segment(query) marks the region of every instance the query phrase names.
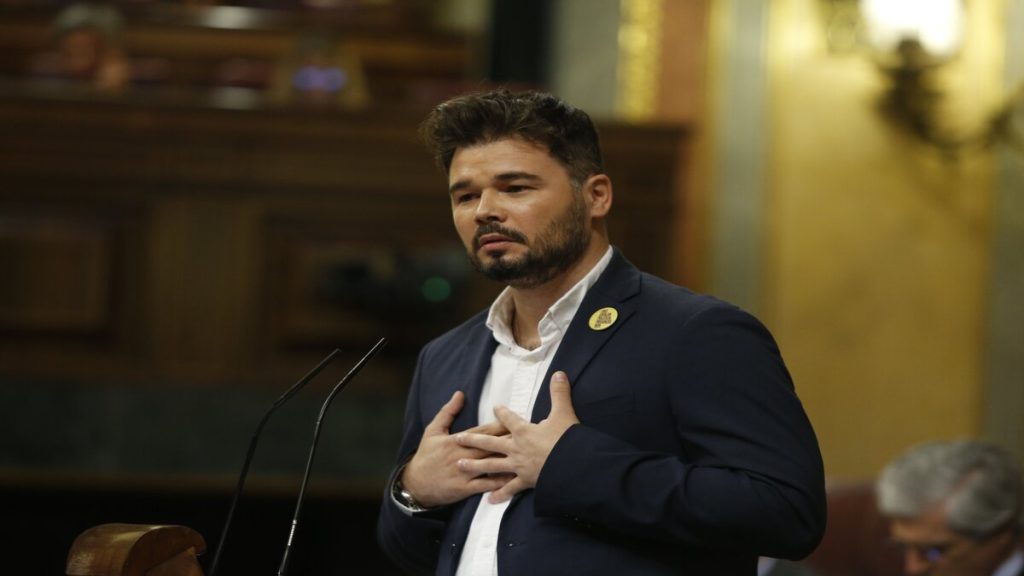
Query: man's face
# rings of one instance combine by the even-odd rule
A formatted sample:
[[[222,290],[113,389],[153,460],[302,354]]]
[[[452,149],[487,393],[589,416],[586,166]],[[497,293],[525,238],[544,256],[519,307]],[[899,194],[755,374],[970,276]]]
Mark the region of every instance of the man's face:
[[[509,138],[458,149],[453,157],[449,171],[449,182],[454,224],[474,266],[491,279],[520,288],[531,288],[545,283],[568,270],[581,259],[589,244],[591,231],[588,207],[582,193],[573,187],[566,169],[548,153],[547,148],[516,138]]]
[[[1006,558],[1012,548],[1012,531],[1006,530],[982,540],[956,533],[950,529],[946,521],[944,509],[935,507],[915,518],[894,518],[890,520],[890,536],[893,542],[903,549],[904,559],[904,572],[909,575],[950,576],[989,576]]]

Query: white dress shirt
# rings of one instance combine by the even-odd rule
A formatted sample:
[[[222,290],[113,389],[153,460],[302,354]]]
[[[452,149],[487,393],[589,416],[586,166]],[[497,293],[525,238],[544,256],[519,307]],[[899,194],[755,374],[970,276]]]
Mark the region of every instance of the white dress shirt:
[[[595,283],[610,261],[613,252],[610,246],[602,259],[572,288],[551,306],[538,325],[541,344],[533,350],[522,348],[515,341],[510,323],[514,313],[514,305],[508,289],[502,292],[492,305],[486,322],[498,344],[492,356],[490,367],[484,383],[478,410],[479,424],[495,422],[494,407],[504,405],[524,419],[529,420],[543,379],[560,344],[588,289]],[[500,523],[509,501],[490,505],[487,494],[483,495],[475,513],[461,556],[456,576],[497,576],[497,551]]]

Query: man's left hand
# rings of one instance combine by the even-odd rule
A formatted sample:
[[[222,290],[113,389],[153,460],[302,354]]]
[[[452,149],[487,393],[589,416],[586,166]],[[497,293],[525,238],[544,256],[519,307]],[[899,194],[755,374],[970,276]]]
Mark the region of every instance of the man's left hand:
[[[463,471],[478,474],[514,474],[515,478],[490,494],[489,501],[494,504],[508,500],[518,492],[535,487],[541,470],[554,446],[568,428],[579,422],[572,405],[570,384],[565,373],[558,371],[553,374],[550,382],[551,410],[547,418],[536,424],[531,423],[504,406],[496,406],[494,411],[497,418],[510,433],[503,436],[495,436],[472,433],[459,433],[455,439],[460,445],[504,455],[490,458],[459,460],[458,465]]]

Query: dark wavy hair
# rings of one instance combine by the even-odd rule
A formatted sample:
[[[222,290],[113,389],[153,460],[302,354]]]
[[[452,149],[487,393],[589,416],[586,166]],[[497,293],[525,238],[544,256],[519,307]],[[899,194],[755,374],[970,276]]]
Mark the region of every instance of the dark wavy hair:
[[[447,174],[457,149],[507,138],[517,138],[546,147],[551,155],[565,167],[574,186],[579,187],[590,176],[604,171],[598,133],[593,123],[587,114],[550,94],[530,91],[517,93],[506,90],[467,94],[449,100],[435,107],[420,127],[420,133],[440,169]]]

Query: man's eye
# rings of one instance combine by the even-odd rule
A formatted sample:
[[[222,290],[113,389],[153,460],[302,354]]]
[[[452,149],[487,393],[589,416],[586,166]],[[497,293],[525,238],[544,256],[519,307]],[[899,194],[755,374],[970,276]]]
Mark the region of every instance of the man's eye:
[[[470,201],[477,196],[474,194],[462,194],[456,196],[455,200],[457,204],[461,204]]]
[[[522,185],[510,185],[505,188],[505,192],[512,193],[520,192],[528,189],[528,186]]]

